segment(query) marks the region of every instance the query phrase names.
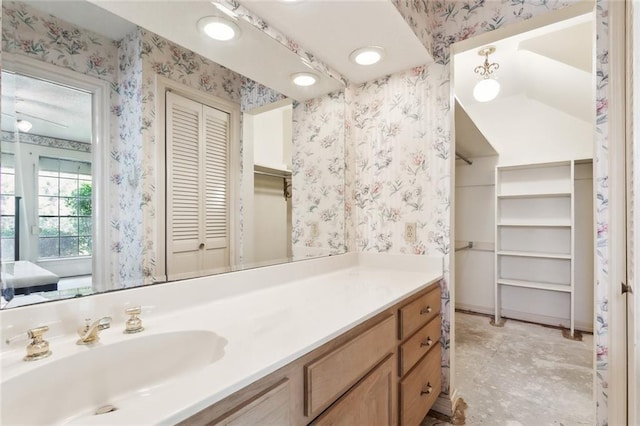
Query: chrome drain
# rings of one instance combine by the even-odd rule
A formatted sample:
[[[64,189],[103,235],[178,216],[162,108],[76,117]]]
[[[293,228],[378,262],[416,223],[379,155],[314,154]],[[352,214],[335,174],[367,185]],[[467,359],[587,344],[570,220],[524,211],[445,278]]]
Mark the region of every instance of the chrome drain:
[[[114,406],[109,404],[107,405],[105,405],[97,409],[94,414],[96,415],[100,415],[109,413],[117,410],[117,407]]]

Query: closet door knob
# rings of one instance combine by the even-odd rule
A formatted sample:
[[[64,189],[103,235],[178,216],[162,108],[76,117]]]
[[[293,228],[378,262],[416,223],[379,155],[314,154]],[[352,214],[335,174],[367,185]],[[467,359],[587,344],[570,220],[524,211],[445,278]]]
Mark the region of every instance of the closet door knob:
[[[420,311],[420,315],[428,314],[432,312],[432,308],[429,306],[427,306],[421,309],[423,310]]]
[[[205,248],[205,244],[204,243],[200,243],[199,245],[199,249],[201,250]]]

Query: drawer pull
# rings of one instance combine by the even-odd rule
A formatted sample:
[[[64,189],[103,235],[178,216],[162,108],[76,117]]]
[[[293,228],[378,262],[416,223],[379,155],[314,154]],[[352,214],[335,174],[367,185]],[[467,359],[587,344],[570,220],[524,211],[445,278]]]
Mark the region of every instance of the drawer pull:
[[[421,391],[421,395],[428,395],[432,393],[433,389],[433,388],[429,381],[426,386],[426,389],[424,386]]]
[[[432,309],[429,305],[421,309],[420,314],[421,315],[423,315],[428,314],[432,312]]]
[[[433,343],[432,339],[429,337],[427,337],[427,340],[421,343],[420,347],[430,347]]]

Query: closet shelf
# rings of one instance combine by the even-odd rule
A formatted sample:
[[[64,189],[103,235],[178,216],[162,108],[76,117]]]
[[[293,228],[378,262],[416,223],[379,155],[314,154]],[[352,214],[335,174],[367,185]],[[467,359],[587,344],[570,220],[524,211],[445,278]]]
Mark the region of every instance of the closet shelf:
[[[496,253],[501,256],[526,257],[537,258],[558,259],[562,259],[571,260],[572,258],[571,254],[556,253],[546,252],[538,252],[516,251],[509,251],[503,250]]]
[[[559,284],[540,282],[520,280],[506,279],[500,279],[496,280],[498,284],[511,286],[515,287],[519,287],[537,289],[554,291],[561,292],[571,293],[572,289],[571,285],[567,284]]]
[[[554,198],[567,197],[571,197],[572,194],[569,192],[543,192],[539,193],[529,193],[507,194],[497,195],[497,199],[516,199],[537,198]]]
[[[575,247],[575,169],[573,160],[558,162],[505,166],[497,166],[495,172],[496,195],[495,200],[495,239],[497,247],[513,247],[520,250],[507,250],[499,249],[495,251],[494,286],[494,318],[496,325],[499,321],[502,312],[500,286],[506,286],[536,289],[569,294],[570,298],[569,315],[571,336],[574,332],[575,297],[574,291]],[[548,282],[550,272],[544,267],[559,263],[570,270],[570,277],[566,283],[562,284]],[[503,274],[503,270],[508,271],[517,269],[518,279],[503,278],[504,275],[511,276],[511,272]],[[517,241],[512,240],[516,234]]]

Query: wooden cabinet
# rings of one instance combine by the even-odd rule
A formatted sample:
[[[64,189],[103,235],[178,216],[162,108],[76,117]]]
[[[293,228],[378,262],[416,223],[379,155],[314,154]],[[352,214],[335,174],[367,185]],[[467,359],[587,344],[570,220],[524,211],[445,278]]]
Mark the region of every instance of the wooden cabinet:
[[[441,322],[439,318],[431,321],[399,346],[399,373],[401,377],[406,373],[430,350],[440,341],[441,329]]]
[[[434,282],[419,293],[407,298],[298,359],[184,421],[182,425],[349,425],[418,425],[435,402],[441,390],[440,367],[440,282]]]
[[[400,424],[404,426],[412,426],[419,425],[439,395],[441,388],[441,371],[440,367],[441,355],[441,348],[439,343],[428,353],[416,366],[400,383],[399,390]]]
[[[438,288],[434,288],[428,292],[399,309],[399,322],[400,326],[399,333],[399,338],[404,339],[423,325],[437,316],[440,312],[440,292]]]
[[[430,288],[424,293],[400,308],[398,313],[400,321],[399,332],[399,373],[400,379],[398,404],[400,417],[400,426],[412,426],[419,425],[439,395],[441,388],[441,348],[440,344],[441,326],[440,312],[441,300],[441,292],[439,286]]]
[[[318,426],[332,425],[337,426],[352,426],[356,425],[379,426],[390,426],[395,424],[396,417],[394,400],[395,390],[395,359],[393,355],[389,355],[386,359],[375,368],[316,420],[311,425]]]
[[[242,426],[263,425],[284,426],[291,425],[290,419],[289,400],[289,381],[285,378],[283,381],[268,389],[254,398],[246,402],[220,420],[213,423],[224,426]]]
[[[305,371],[305,415],[312,417],[318,414],[375,366],[378,362],[386,356],[394,353],[394,346],[395,316],[391,315],[376,325],[337,349],[304,367]]]

